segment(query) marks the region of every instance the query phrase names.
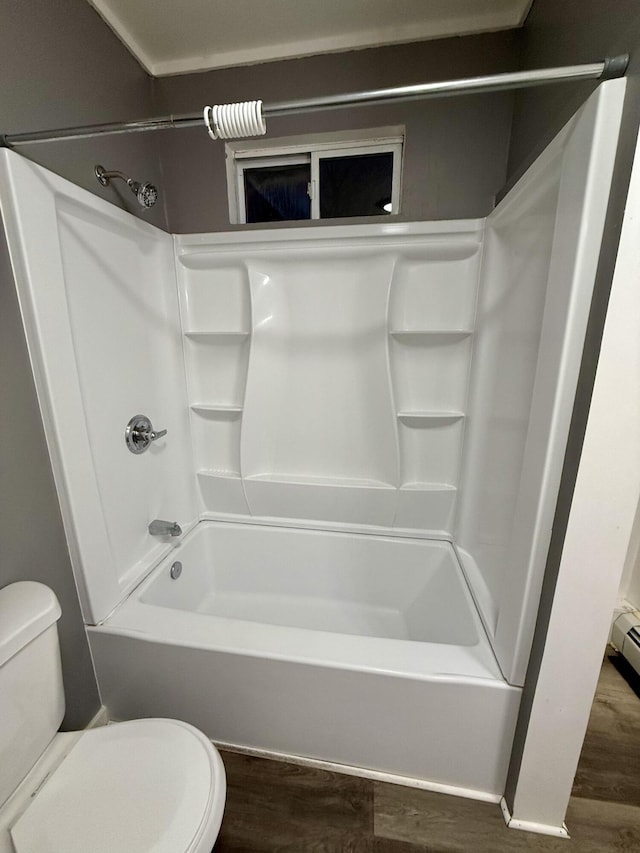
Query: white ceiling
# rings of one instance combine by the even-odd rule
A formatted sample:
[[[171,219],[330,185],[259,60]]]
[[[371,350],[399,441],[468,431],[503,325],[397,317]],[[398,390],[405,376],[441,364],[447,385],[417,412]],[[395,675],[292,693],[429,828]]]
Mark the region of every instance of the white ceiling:
[[[179,74],[300,56],[519,27],[523,22],[533,0],[88,0],[150,74],[157,76]]]

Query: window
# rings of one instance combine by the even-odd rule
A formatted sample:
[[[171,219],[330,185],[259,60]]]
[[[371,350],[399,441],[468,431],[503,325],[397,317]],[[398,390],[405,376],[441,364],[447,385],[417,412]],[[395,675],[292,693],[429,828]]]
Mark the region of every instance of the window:
[[[231,223],[251,223],[351,217],[393,215],[399,212],[404,129],[396,127],[310,136],[227,143],[226,148],[230,219]]]

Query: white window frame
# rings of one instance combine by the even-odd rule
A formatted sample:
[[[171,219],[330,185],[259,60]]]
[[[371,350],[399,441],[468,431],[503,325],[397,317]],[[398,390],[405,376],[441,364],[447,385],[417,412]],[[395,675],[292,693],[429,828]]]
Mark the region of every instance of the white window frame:
[[[311,198],[311,220],[320,220],[318,185],[319,162],[322,158],[390,152],[394,153],[392,181],[392,211],[390,215],[397,215],[400,211],[402,192],[402,165],[404,153],[405,128],[401,126],[388,127],[278,138],[228,142],[225,146],[226,167],[230,224],[246,224],[246,211],[244,189],[244,169],[251,168],[302,163],[311,161],[311,181],[309,191]]]

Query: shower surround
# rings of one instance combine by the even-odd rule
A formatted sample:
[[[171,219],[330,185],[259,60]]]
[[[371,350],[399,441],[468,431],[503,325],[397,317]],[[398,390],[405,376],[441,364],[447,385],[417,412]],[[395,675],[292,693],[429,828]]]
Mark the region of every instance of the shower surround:
[[[460,461],[483,223],[472,221],[393,227],[345,227],[287,232],[285,239],[276,231],[237,235],[176,236],[178,280],[181,299],[194,452],[204,511],[265,518],[295,518],[329,523],[421,530],[437,536],[451,536]]]
[[[0,152],[0,199],[55,476],[102,696],[115,717],[167,715],[187,719],[223,743],[331,762],[358,772],[396,776],[436,788],[493,800],[502,795],[539,599],[595,274],[622,107],[624,80],[604,83],[486,220],[288,229],[171,237],[9,152]],[[139,412],[168,433],[138,457],[127,452],[123,428]],[[182,540],[149,536],[147,526],[153,518],[177,520],[186,534]],[[176,581],[168,573],[177,560],[184,570]]]

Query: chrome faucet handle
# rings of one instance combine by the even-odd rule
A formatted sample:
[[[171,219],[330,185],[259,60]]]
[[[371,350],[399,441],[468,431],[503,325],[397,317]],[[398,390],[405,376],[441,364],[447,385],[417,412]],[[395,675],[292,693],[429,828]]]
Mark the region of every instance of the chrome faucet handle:
[[[166,435],[168,430],[164,429],[163,430],[157,431],[152,430],[151,432],[147,433],[149,440],[152,442]]]
[[[155,431],[149,418],[144,415],[135,415],[129,422],[125,430],[125,441],[128,448],[133,454],[139,454],[147,450],[150,444],[167,434],[167,429]]]

